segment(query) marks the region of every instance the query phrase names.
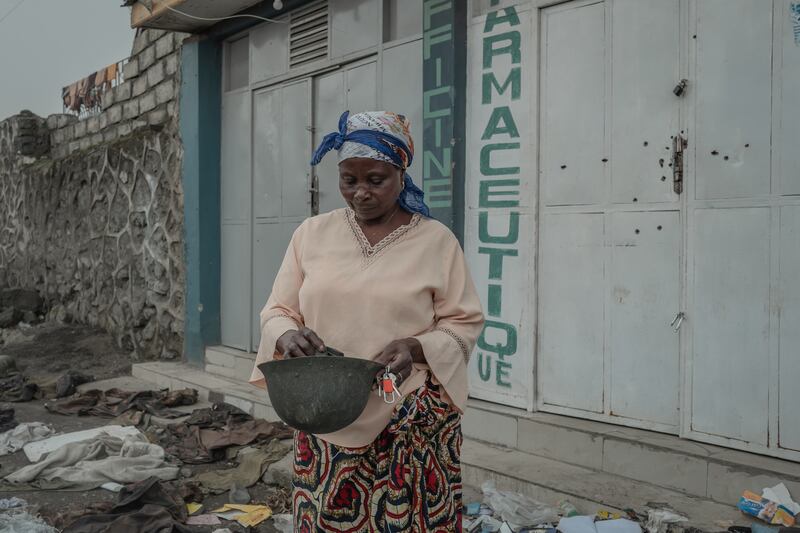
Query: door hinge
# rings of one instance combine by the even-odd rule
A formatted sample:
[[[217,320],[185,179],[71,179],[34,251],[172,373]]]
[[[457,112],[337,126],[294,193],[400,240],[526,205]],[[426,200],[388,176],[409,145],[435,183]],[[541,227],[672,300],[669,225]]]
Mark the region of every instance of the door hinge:
[[[311,172],[311,185],[308,192],[310,193],[311,214],[314,216],[319,214],[319,187],[318,178],[315,172]]]
[[[683,179],[684,171],[683,160],[684,150],[687,146],[687,142],[680,133],[672,138],[672,159],[673,181],[673,189],[676,194],[681,194],[683,191]]]

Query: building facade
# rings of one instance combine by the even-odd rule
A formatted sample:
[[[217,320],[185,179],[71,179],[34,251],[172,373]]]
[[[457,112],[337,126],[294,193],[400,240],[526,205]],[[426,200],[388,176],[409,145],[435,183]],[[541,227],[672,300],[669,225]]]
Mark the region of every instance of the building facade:
[[[800,388],[800,150],[800,113],[791,96],[800,88],[800,6],[789,0],[343,0],[287,1],[279,12],[271,2],[238,1],[214,8],[195,0],[167,1],[133,7],[133,24],[196,33],[183,44],[181,103],[186,241],[186,357],[202,365],[206,348],[218,344],[250,354],[259,343],[258,317],[291,234],[303,219],[341,206],[333,160],[311,169],[308,155],[323,136],[335,129],[340,112],[387,108],[410,116],[418,153],[409,173],[422,184],[436,217],[449,225],[463,243],[488,319],[470,363],[472,397],[506,407],[503,416],[512,419],[536,411],[628,426],[792,460],[800,459]],[[215,23],[197,21],[237,14],[273,19],[237,18]],[[497,436],[498,442],[519,446],[517,434]]]

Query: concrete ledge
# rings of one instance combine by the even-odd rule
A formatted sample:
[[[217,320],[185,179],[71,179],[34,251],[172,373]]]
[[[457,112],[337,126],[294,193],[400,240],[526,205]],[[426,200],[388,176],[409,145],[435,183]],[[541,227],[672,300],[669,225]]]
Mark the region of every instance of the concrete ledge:
[[[172,389],[189,387],[197,389],[199,398],[211,402],[223,401],[240,408],[251,415],[271,421],[278,421],[277,415],[269,403],[266,392],[238,379],[214,375],[197,368],[177,363],[151,362],[132,365],[132,373],[134,377],[153,383],[160,387],[168,387]]]
[[[522,451],[530,454],[633,479],[725,503],[734,503],[745,489],[756,490],[784,481],[792,494],[800,494],[800,463],[773,458],[682,439],[676,436],[546,413],[533,413],[470,399],[463,425],[465,437]]]
[[[600,509],[622,510],[628,507],[643,513],[649,502],[660,502],[671,507],[690,519],[690,525],[704,530],[715,531],[722,529],[715,521],[728,520],[742,524],[749,524],[750,520],[739,513],[733,505],[726,505],[619,476],[571,465],[515,450],[511,450],[466,439],[462,448],[463,484],[479,486],[487,479],[494,479],[499,488],[520,492],[547,504],[556,505],[562,500],[569,500],[582,513],[593,513]]]
[[[245,382],[249,379],[253,369],[256,354],[237,350],[222,346],[207,347],[205,353],[205,370],[210,373]]]

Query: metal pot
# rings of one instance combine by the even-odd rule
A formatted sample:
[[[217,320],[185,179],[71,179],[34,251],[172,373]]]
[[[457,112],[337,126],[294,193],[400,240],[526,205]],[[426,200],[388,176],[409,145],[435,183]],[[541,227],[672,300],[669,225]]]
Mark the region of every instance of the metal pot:
[[[347,357],[311,356],[272,361],[258,365],[266,380],[268,394],[273,408],[284,422],[295,429],[314,434],[325,434],[340,430],[352,423],[360,416],[367,404],[371,390],[382,365],[369,360]]]

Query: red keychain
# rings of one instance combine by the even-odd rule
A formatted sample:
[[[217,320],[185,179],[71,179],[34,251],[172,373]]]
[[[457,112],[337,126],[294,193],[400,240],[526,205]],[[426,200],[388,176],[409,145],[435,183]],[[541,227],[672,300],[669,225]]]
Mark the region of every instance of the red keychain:
[[[385,403],[391,404],[401,397],[396,385],[397,379],[396,375],[392,373],[390,367],[387,366],[380,380],[378,393]]]

